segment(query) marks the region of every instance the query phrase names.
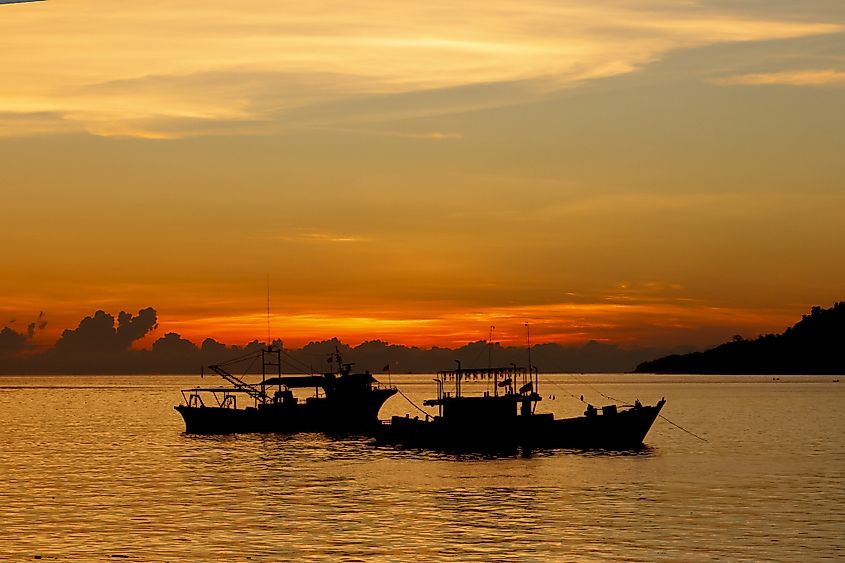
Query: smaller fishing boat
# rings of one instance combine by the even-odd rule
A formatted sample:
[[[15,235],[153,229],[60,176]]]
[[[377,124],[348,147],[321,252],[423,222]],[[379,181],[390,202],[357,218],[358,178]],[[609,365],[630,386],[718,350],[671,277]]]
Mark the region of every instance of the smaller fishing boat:
[[[321,432],[345,434],[354,433],[370,434],[379,424],[378,412],[386,400],[398,391],[395,387],[382,385],[369,372],[352,373],[352,363],[343,363],[340,353],[336,350],[333,358],[338,370],[321,374],[282,375],[282,349],[269,347],[234,359],[222,364],[208,366],[211,370],[230,385],[221,387],[198,387],[182,390],[183,403],[174,407],[184,419],[186,434],[215,434],[249,432]],[[254,383],[245,382],[246,375],[237,377],[226,368],[234,364],[243,363],[250,366],[261,357],[261,381]],[[302,391],[313,391],[309,396],[301,397]]]
[[[412,418],[395,416],[380,428],[377,438],[380,443],[446,450],[505,451],[517,449],[549,448],[606,449],[623,450],[641,448],[646,436],[665,403],[665,398],[651,406],[643,405],[637,400],[633,405],[620,407],[615,404],[598,408],[588,405],[583,416],[559,419],[548,413],[535,413],[536,405],[543,398],[538,394],[539,376],[537,369],[512,366],[507,368],[461,369],[459,364],[457,370],[438,372],[435,381],[437,388],[437,398],[425,400],[423,405],[438,408],[438,415]],[[492,394],[489,390],[478,396],[465,396],[462,392],[463,381],[479,379],[492,381]]]

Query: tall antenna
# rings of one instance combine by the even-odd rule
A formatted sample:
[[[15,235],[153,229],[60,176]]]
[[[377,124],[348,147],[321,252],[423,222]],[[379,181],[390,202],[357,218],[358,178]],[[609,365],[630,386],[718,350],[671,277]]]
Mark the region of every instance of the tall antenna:
[[[492,348],[493,332],[496,326],[490,325],[490,332],[487,344],[488,346],[488,370],[492,370]],[[488,372],[486,389],[489,394],[489,392],[491,383]],[[494,389],[495,391],[496,387],[497,381],[493,383]]]
[[[493,336],[493,332],[496,326],[491,325],[489,334],[488,343],[488,369],[492,368],[492,354]]]
[[[530,334],[530,330],[529,323],[526,322],[525,324],[527,335],[528,357],[528,361],[529,375],[531,372],[531,351]]]
[[[270,299],[269,276],[269,272],[266,277],[267,301],[267,314],[266,318],[267,324],[267,345],[268,351],[271,347],[270,336]]]

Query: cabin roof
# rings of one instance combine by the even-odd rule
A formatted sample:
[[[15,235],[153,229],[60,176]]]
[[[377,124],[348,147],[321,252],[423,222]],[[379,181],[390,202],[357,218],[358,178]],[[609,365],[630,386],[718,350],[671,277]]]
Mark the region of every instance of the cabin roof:
[[[459,374],[463,377],[470,376],[486,376],[490,377],[494,376],[501,377],[505,376],[524,375],[528,374],[528,368],[509,366],[511,367],[477,368],[470,368],[454,370],[438,371],[437,374],[441,376],[447,376],[451,377]]]
[[[194,388],[184,389],[183,392],[212,392],[214,393],[218,392],[231,393],[250,393],[255,391],[251,389],[231,387],[214,387],[204,388],[196,387]]]
[[[326,377],[324,376],[308,375],[310,376],[281,376],[268,378],[264,381],[265,386],[269,386],[282,385],[288,388],[308,388],[323,387],[326,383]]]

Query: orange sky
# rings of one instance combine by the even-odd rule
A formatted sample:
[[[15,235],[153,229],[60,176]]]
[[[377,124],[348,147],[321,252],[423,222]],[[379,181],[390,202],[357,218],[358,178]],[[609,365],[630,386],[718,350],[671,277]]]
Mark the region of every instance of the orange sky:
[[[521,343],[529,321],[534,341],[578,343],[593,339],[633,346],[708,345],[730,337],[782,330],[810,308],[843,299],[845,284],[845,165],[840,153],[845,131],[845,13],[837,2],[748,2],[744,7],[718,0],[684,3],[655,0],[550,3],[538,1],[400,3],[364,0],[353,11],[335,2],[222,1],[114,4],[71,0],[0,6],[0,189],[3,195],[0,324],[22,332],[43,310],[49,323],[32,341],[44,347],[99,308],[113,313],[153,306],[160,316],[156,337],[173,330],[197,341],[208,335],[233,344],[266,336],[266,282],[271,279],[271,334],[292,345],[337,336],[350,343],[378,338],[404,344],[453,345],[486,338],[492,324],[498,341]]]

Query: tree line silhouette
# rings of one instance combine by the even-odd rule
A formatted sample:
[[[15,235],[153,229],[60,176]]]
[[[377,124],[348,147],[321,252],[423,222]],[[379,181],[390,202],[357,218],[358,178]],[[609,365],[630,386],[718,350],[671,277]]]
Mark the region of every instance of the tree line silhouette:
[[[635,373],[704,374],[807,374],[814,375],[845,374],[845,302],[837,302],[831,308],[825,309],[819,306],[812,307],[809,315],[803,315],[801,320],[780,334],[768,334],[749,340],[737,335],[730,341],[702,352],[670,355],[638,364]]]

